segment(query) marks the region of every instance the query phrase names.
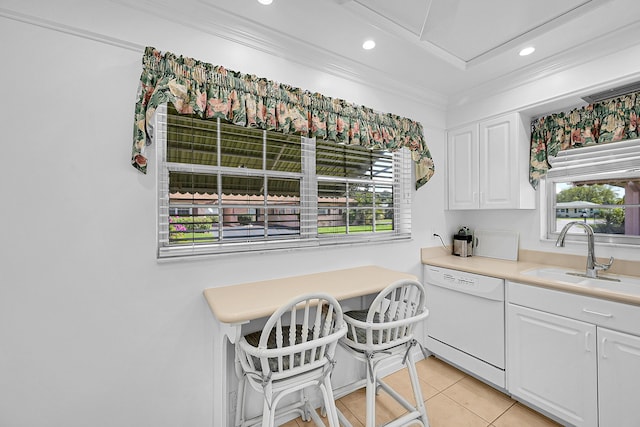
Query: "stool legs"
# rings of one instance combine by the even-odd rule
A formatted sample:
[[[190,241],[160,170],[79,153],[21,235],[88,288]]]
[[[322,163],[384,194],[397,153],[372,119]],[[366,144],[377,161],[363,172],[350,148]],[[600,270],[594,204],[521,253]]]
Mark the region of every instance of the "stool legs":
[[[377,391],[377,373],[374,367],[372,373],[371,370],[367,370],[367,377],[365,398],[366,400],[366,427],[375,427],[375,403]]]
[[[415,401],[415,406],[408,401],[378,376],[378,364],[385,361],[384,357],[376,362],[369,360],[370,365],[367,370],[366,389],[366,427],[376,427],[375,409],[377,390],[381,388],[392,397],[408,411],[408,413],[383,425],[389,427],[402,426],[412,420],[420,424],[424,427],[429,427],[429,423],[423,398],[414,358],[410,350],[406,357],[406,364],[412,388]]]
[[[426,408],[424,403],[416,367],[414,357],[410,351],[407,358],[407,366],[414,394],[414,398],[416,402],[416,408],[420,414],[420,419],[425,427],[429,427],[429,424],[426,412]]]
[[[330,379],[331,378],[327,375],[324,380],[323,394],[325,399],[324,407],[326,411],[326,416],[329,422],[330,427],[340,427],[338,418],[337,409]]]

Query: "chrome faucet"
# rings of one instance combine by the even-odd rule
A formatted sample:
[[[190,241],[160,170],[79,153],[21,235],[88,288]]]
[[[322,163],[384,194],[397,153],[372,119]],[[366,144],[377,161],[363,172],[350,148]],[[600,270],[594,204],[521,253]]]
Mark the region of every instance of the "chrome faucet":
[[[566,224],[561,231],[556,243],[556,247],[564,247],[565,238],[568,231],[572,226],[580,226],[585,229],[587,236],[588,249],[586,271],[585,276],[591,278],[597,278],[598,271],[603,270],[608,270],[611,266],[614,260],[612,256],[607,264],[599,264],[596,260],[594,246],[594,232],[591,226],[583,222],[574,221]]]

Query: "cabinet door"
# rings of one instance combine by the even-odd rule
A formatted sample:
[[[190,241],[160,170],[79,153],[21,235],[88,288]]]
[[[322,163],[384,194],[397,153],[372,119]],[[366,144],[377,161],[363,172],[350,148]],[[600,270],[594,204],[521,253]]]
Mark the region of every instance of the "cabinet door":
[[[597,382],[596,326],[587,323],[511,304],[507,304],[507,388],[514,396],[542,409],[576,426],[597,426],[598,419],[597,406]]]
[[[447,191],[449,209],[475,209],[479,208],[478,201],[478,136],[477,125],[469,125],[448,132],[447,149],[447,156],[448,174],[447,178],[448,186]]]
[[[640,337],[614,331],[598,327],[598,346],[599,358],[598,362],[599,410],[600,426],[631,427],[640,426],[640,411],[638,389],[640,382]]]
[[[486,121],[480,123],[479,132],[479,159],[480,169],[479,202],[480,208],[492,209],[517,208],[519,203],[518,194],[518,160],[516,155],[517,145],[517,114],[510,115]]]

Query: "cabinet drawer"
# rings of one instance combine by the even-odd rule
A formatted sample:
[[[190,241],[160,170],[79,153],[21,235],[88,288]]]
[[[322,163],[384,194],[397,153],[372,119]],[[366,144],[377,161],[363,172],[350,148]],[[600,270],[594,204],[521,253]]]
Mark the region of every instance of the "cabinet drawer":
[[[507,286],[507,298],[510,303],[532,308],[582,321],[635,335],[640,335],[640,307],[607,300],[567,292],[559,291],[508,281]]]

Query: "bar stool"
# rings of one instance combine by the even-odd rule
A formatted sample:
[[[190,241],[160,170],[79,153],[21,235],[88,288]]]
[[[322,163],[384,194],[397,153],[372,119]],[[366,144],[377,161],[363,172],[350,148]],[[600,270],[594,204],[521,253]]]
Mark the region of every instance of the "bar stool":
[[[313,419],[317,426],[324,426],[323,421],[312,406],[308,397],[305,393],[305,388],[312,387],[320,389],[323,399],[323,409],[331,427],[339,427],[335,403],[330,378],[334,363],[334,354],[339,339],[345,335],[346,331],[342,310],[338,302],[330,295],[319,293],[304,295],[294,298],[275,312],[269,319],[262,330],[240,338],[236,346],[236,372],[238,379],[236,426],[241,427],[260,425],[273,427],[277,418],[294,413],[299,415],[306,421]],[[249,419],[245,419],[245,407],[247,384],[263,396],[263,406],[262,415]],[[290,394],[300,392],[296,401],[278,408],[281,399]]]
[[[413,280],[400,280],[390,285],[376,296],[369,309],[345,312],[344,318],[348,328],[347,334],[339,342],[354,357],[366,365],[366,427],[375,427],[375,406],[377,389],[381,388],[405,408],[408,412],[404,415],[383,425],[387,427],[401,426],[418,423],[425,427],[429,426],[412,350],[415,345],[419,345],[426,358],[425,350],[414,338],[414,326],[428,317],[428,311],[425,306],[425,291],[421,283]],[[381,379],[379,375],[380,368],[399,361],[406,364],[411,382],[416,405],[413,405]],[[352,427],[340,411],[338,415],[342,425]]]

